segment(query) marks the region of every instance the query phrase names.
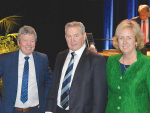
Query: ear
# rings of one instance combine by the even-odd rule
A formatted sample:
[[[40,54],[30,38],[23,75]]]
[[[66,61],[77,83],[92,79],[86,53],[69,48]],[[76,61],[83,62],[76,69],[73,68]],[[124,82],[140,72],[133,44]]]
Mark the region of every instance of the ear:
[[[86,32],[82,35],[84,35],[84,41],[87,39]]]
[[[66,39],[66,34],[65,37]]]
[[[20,43],[17,39],[17,43],[20,48]]]

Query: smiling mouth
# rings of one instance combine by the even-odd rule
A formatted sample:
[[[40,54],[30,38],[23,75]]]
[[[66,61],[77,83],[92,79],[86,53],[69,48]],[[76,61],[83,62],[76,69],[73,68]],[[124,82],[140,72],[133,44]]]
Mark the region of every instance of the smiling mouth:
[[[26,47],[27,50],[33,49],[30,47]]]
[[[72,44],[70,45],[75,46],[77,44]]]

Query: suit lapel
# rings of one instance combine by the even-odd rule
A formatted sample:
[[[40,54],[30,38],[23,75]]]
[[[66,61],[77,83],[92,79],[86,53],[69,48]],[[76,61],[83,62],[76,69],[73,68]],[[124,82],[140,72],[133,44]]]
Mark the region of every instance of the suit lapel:
[[[141,27],[141,21],[140,17],[138,17],[138,21],[137,24],[138,22]]]
[[[62,71],[64,64],[65,61],[68,53],[69,51],[68,49],[64,54],[64,56],[63,54],[61,59],[58,60],[60,60],[60,64],[57,65],[59,66],[55,71],[61,70],[58,72],[58,76],[57,81],[60,82],[60,79]],[[58,83],[58,87],[59,89],[59,85]]]
[[[83,52],[78,64],[75,71],[74,76],[71,87],[76,83],[78,82],[75,82],[76,80],[79,76],[81,72],[81,68],[82,69],[85,67],[83,66],[86,61],[88,57],[87,54],[88,56],[89,52],[86,47],[85,50]]]
[[[33,56],[35,67],[35,71],[36,75],[37,85],[39,85],[39,68],[40,64],[39,63],[38,58],[35,52],[33,52]]]

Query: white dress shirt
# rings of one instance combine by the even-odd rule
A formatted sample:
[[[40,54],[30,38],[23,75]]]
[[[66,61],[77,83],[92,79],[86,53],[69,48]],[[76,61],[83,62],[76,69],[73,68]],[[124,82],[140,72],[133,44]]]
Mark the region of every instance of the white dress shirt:
[[[58,92],[57,101],[57,105],[62,108],[61,103],[60,105],[61,101],[60,103],[61,99],[61,92],[63,80],[67,69],[71,58],[73,56],[71,54],[73,51],[69,49],[69,51],[64,64],[61,75],[59,87]],[[75,71],[81,56],[86,46],[85,47],[85,43],[79,50],[75,51],[74,51],[76,55],[74,58],[74,61],[72,73],[70,84],[71,85],[73,80]],[[64,110],[69,110],[69,105],[68,107]],[[51,112],[44,112],[47,113],[53,113]]]
[[[148,38],[149,34],[149,21],[148,17],[146,21],[145,19],[146,29],[146,43],[149,42],[149,36]],[[143,20],[141,20],[141,30],[143,34]]]
[[[20,108],[26,108],[33,107],[39,104],[38,91],[36,77],[35,68],[33,56],[32,54],[28,55],[30,57],[28,61],[29,63],[29,71],[28,86],[28,100],[24,103],[22,103],[21,99],[20,101],[21,97],[21,90],[22,82],[23,74],[25,59],[23,58],[27,55],[24,55],[21,51],[20,49],[19,51],[19,55],[18,70],[18,84],[17,95],[15,105],[15,107]]]

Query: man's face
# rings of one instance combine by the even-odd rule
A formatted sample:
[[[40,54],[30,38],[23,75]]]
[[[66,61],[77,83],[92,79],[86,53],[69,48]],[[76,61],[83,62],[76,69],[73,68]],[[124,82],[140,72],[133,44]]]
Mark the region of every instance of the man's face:
[[[82,34],[82,31],[80,27],[69,27],[66,32],[66,36],[65,34],[67,44],[69,48],[73,51],[79,50],[83,45],[85,42],[86,37],[86,33]]]
[[[35,47],[35,38],[34,34],[29,35],[21,34],[21,36],[20,41],[17,41],[18,45],[19,46],[21,51],[22,51],[23,54],[28,55],[32,53],[34,51]]]
[[[145,11],[139,13],[140,15],[139,14],[140,19],[144,21],[148,18],[149,15],[150,14]]]

